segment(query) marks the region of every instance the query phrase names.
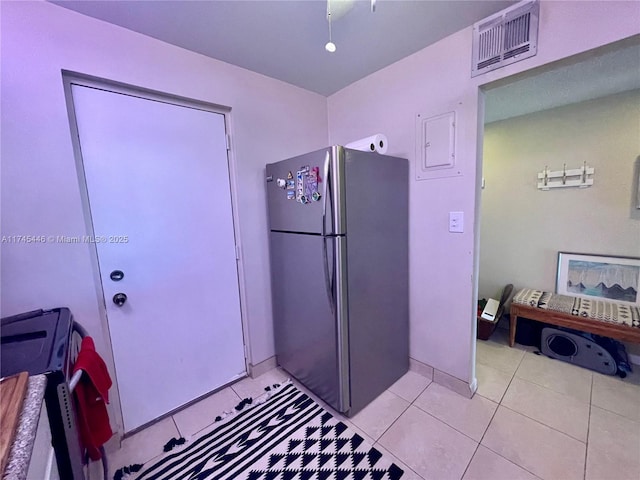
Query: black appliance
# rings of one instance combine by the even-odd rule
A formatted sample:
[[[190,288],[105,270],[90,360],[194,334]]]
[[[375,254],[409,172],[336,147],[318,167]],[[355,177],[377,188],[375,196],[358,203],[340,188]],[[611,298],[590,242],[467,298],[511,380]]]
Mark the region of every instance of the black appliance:
[[[589,334],[560,328],[546,327],[542,330],[541,339],[541,352],[549,357],[571,363],[608,375],[615,375],[618,370],[618,364],[616,360],[612,355],[605,347],[598,344],[597,339],[600,337],[593,337]]]
[[[58,308],[50,310],[38,310],[0,319],[1,331],[0,367],[2,377],[25,371],[31,375],[46,374],[47,384],[45,391],[45,400],[60,478],[67,480],[83,480],[84,476],[79,435],[77,430],[73,400],[68,384],[71,377],[75,348],[72,339],[75,330],[72,314],[68,308]]]

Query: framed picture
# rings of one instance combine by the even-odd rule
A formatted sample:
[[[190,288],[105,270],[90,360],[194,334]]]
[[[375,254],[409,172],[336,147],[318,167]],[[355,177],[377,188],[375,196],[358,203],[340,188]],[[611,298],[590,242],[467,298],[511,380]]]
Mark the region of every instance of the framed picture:
[[[640,258],[581,254],[564,252],[558,252],[558,259],[556,293],[586,298],[599,298],[603,300],[620,302],[626,304],[640,306]]]

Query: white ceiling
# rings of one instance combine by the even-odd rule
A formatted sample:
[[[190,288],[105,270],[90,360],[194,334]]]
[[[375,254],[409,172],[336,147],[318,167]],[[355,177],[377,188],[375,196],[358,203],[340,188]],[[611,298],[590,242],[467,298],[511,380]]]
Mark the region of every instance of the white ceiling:
[[[261,73],[327,96],[362,78],[498,11],[516,2],[485,0],[376,0],[376,13],[371,13],[370,0],[332,0],[332,35],[338,51],[330,55],[323,47],[328,40],[327,0],[268,0],[236,1],[219,0],[193,1],[51,0],[56,4],[196,52]]]
[[[325,95],[329,95],[360,79],[508,6],[515,1],[463,0],[376,0],[376,12],[371,12],[371,0],[331,0],[333,40],[338,50],[331,55],[323,48],[328,39],[327,0],[73,0],[49,0],[56,4],[158,39]],[[486,92],[485,122],[490,122],[640,88],[640,38],[617,48],[613,48],[539,72],[531,72],[512,82]]]

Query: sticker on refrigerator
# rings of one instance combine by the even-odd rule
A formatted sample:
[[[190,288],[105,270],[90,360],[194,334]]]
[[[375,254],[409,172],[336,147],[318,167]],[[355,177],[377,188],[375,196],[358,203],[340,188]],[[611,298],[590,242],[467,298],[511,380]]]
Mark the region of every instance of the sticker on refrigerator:
[[[304,189],[303,172],[299,170],[296,174],[296,201],[301,202],[301,196],[302,198],[304,192],[303,189]]]
[[[317,201],[320,199],[320,195],[318,191],[319,173],[319,167],[316,166],[311,169],[308,176],[308,180],[306,184],[306,194],[307,198],[309,198],[313,201]]]
[[[287,180],[289,180],[293,179],[293,175],[291,171],[289,171],[287,175]]]
[[[295,181],[292,179],[288,179],[287,182],[286,186],[287,190],[295,190]]]
[[[295,198],[295,192],[292,190],[288,190],[287,193],[287,199],[290,200],[294,200]]]
[[[307,181],[309,175],[310,167],[308,166],[303,166],[296,173],[296,200],[300,203],[305,204],[310,202],[310,198],[311,196],[306,187]]]

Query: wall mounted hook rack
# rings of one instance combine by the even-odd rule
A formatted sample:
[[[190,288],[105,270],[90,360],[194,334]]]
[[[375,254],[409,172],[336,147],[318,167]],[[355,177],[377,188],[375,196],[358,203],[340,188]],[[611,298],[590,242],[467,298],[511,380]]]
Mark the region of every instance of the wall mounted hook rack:
[[[547,165],[543,170],[537,174],[538,181],[537,188],[541,190],[547,190],[555,188],[561,188],[572,187],[585,188],[593,185],[595,169],[588,166],[585,161],[581,168],[567,169],[565,163],[562,170],[550,171]]]

